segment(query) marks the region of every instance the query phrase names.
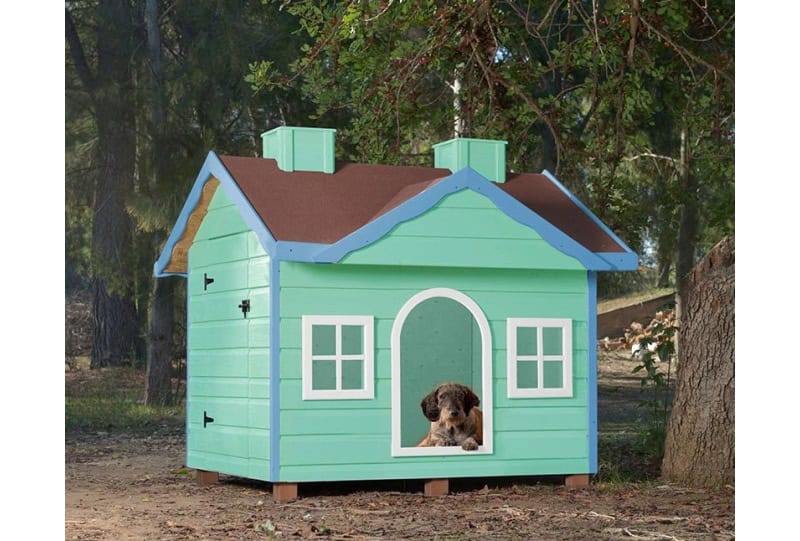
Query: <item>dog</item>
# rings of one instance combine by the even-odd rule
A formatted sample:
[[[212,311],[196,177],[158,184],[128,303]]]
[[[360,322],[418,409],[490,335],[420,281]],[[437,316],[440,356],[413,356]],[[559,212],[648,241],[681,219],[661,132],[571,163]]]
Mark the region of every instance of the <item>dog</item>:
[[[483,430],[482,413],[478,406],[480,402],[479,398],[472,389],[467,386],[456,383],[445,383],[438,386],[422,399],[421,406],[422,412],[431,423],[429,432],[417,447],[452,446],[459,446],[468,451],[477,450],[479,446],[483,444]]]

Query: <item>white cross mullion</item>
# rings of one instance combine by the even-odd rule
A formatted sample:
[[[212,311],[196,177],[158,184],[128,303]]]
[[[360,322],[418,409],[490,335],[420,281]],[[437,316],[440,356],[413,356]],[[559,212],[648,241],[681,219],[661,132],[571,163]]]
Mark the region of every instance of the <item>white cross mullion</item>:
[[[537,330],[537,389],[543,389],[543,363],[544,359],[543,350],[543,327],[538,325]]]

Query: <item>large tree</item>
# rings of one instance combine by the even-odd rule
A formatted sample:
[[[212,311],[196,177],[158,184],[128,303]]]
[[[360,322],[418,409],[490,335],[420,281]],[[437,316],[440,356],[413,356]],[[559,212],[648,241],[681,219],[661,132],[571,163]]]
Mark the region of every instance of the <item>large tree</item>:
[[[133,189],[135,162],[135,133],[132,61],[134,54],[133,13],[130,2],[125,0],[101,0],[96,6],[68,2],[66,6],[66,37],[74,74],[82,87],[71,91],[85,94],[97,139],[91,156],[94,168],[85,171],[85,180],[94,182],[91,223],[91,255],[93,278],[94,335],[91,362],[93,368],[130,362],[136,354],[138,331],[133,285],[126,270],[132,266],[133,229],[132,222],[126,210],[126,202]]]
[[[675,396],[668,426],[662,470],[664,477],[670,480],[693,485],[711,486],[734,483],[735,364],[734,360],[735,326],[735,245],[733,237],[728,237],[711,250],[692,271],[683,277],[684,308],[680,331],[680,360]]]

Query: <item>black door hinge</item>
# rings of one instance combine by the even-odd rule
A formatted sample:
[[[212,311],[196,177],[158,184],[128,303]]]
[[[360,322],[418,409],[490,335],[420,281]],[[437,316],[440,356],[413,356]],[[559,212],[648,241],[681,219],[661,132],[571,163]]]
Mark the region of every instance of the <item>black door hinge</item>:
[[[240,305],[237,306],[241,309],[241,310],[245,318],[247,317],[247,314],[250,310],[250,300],[248,299],[244,299]]]
[[[203,427],[206,428],[207,423],[212,423],[214,422],[214,418],[208,416],[206,411],[204,409],[203,420]]]
[[[213,283],[214,281],[214,279],[209,277],[208,276],[205,272],[204,274],[204,290],[207,290],[209,284]]]

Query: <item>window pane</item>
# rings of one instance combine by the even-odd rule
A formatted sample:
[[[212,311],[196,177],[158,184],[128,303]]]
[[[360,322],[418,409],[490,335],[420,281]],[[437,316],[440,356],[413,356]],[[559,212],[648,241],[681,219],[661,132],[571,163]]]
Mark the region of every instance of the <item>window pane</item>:
[[[517,355],[538,355],[537,332],[537,327],[517,327]]]
[[[517,361],[517,388],[522,389],[533,389],[538,388],[538,361]]]
[[[312,325],[312,355],[336,355],[336,329],[335,325]]]
[[[342,360],[342,390],[362,389],[364,388],[363,379],[363,360]]]
[[[342,325],[342,354],[347,355],[363,354],[363,326],[347,325]]]
[[[563,361],[544,361],[543,368],[543,388],[563,388]]]
[[[336,360],[312,360],[312,390],[336,390]]]
[[[563,355],[563,330],[559,327],[545,327],[543,330],[543,355]]]

